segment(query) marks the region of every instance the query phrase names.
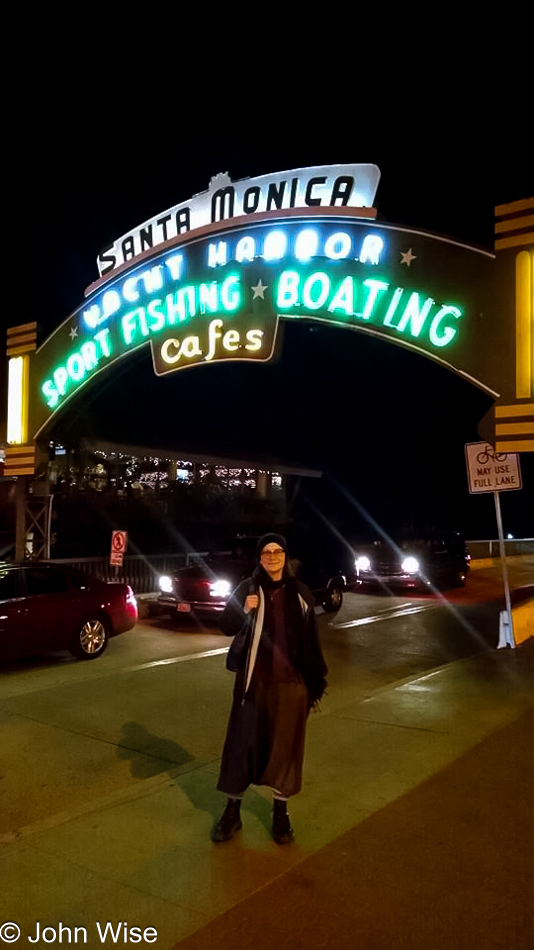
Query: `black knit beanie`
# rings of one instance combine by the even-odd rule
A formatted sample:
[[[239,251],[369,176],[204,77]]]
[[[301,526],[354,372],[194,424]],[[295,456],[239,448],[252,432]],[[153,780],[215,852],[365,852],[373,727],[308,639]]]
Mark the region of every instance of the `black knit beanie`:
[[[268,533],[263,536],[260,539],[257,546],[257,558],[260,559],[261,553],[265,546],[272,543],[278,544],[288,556],[288,548],[286,540],[283,536],[275,533]]]

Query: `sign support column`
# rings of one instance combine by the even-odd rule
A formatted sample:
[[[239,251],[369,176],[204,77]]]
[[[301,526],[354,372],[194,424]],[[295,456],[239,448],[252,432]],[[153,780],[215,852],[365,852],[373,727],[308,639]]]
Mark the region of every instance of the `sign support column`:
[[[499,453],[486,442],[466,444],[465,448],[469,490],[473,494],[486,493],[492,491],[494,495],[503,578],[506,610],[500,613],[498,648],[509,646],[515,648],[511,601],[506,559],[500,500],[500,490],[521,489],[522,485],[518,454]]]
[[[509,583],[506,560],[503,529],[501,512],[499,492],[495,490],[494,495],[498,532],[500,553],[503,577],[505,597],[506,611],[501,611],[499,629],[499,639],[498,648],[509,646],[513,648],[516,647],[513,628],[513,621]]]

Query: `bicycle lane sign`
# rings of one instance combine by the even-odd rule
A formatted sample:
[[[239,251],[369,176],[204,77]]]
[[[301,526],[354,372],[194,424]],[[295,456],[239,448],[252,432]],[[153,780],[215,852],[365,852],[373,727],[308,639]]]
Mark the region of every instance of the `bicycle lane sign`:
[[[522,488],[521,474],[518,454],[510,453],[496,453],[491,445],[486,442],[466,443],[465,448],[469,488],[470,493],[497,492]]]

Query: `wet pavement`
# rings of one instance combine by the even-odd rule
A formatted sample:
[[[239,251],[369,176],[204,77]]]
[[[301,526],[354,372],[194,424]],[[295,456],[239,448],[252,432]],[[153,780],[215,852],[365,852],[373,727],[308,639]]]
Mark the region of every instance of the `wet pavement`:
[[[533,767],[534,639],[516,649],[491,650],[383,687],[367,697],[349,695],[331,710],[326,699],[322,711],[309,718],[304,789],[289,805],[297,840],[280,848],[270,838],[271,804],[267,789],[248,790],[243,809],[243,828],[230,843],[213,845],[209,833],[225,802],[215,790],[218,761],[177,768],[39,820],[3,837],[0,852],[0,939],[21,946],[79,942],[88,947],[136,943],[144,946],[239,950],[243,948],[377,948],[531,949],[533,945]]]

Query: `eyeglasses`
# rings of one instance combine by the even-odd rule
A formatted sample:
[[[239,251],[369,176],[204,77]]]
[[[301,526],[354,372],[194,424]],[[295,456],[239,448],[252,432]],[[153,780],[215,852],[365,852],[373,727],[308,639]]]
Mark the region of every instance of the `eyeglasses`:
[[[265,550],[261,552],[261,557],[280,557],[285,555],[285,551],[282,549],[277,549],[273,550]]]

